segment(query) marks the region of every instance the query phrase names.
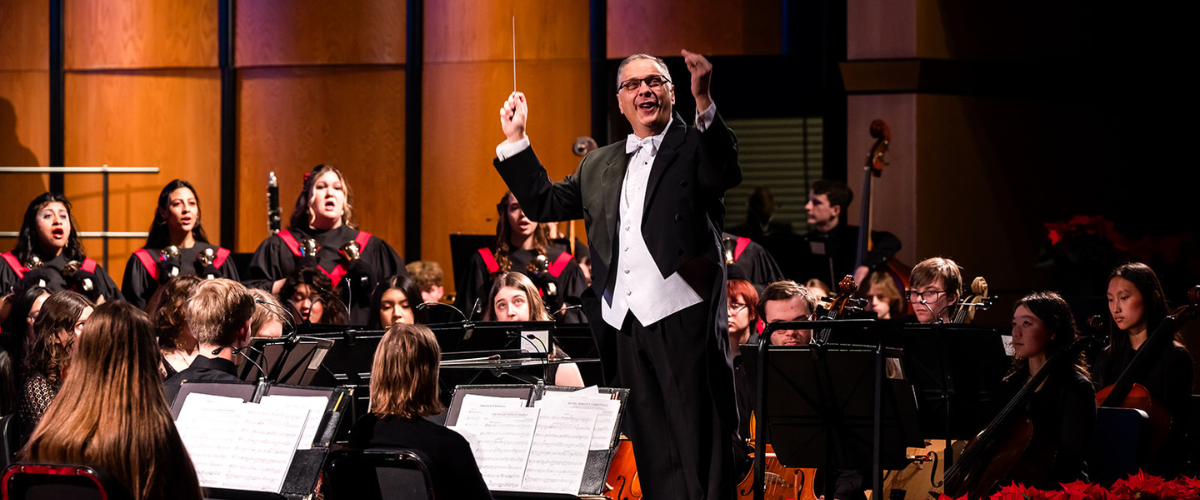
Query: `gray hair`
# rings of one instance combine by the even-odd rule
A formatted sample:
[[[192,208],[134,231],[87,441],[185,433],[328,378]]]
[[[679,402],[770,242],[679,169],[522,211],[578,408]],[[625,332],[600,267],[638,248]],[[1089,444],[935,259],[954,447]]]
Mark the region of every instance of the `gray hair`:
[[[656,63],[662,71],[668,81],[672,81],[668,68],[664,61],[657,57],[640,53],[631,55],[623,60],[620,64],[618,68],[617,80],[616,84],[618,89],[623,82],[621,81],[623,70],[627,64],[640,59],[647,59]]]

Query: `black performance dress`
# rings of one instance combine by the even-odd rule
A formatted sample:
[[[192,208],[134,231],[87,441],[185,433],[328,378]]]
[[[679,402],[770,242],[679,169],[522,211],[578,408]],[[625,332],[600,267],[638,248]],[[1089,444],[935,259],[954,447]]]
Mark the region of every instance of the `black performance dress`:
[[[329,230],[303,229],[287,229],[269,237],[260,244],[252,259],[245,285],[271,291],[274,282],[285,278],[297,268],[302,256],[298,244],[305,239],[314,239],[319,247],[315,257],[318,265],[330,278],[344,303],[350,307],[350,323],[356,325],[367,325],[370,317],[370,303],[374,285],[383,279],[395,275],[407,275],[403,260],[387,242],[366,232],[343,225]],[[339,248],[352,241],[358,241],[360,245],[360,258],[353,262],[349,262],[339,254]]]
[[[129,259],[126,265],[122,285],[122,293],[127,301],[139,308],[144,309],[161,283],[170,278],[160,270],[160,264],[163,260],[160,249],[146,247],[135,252]],[[179,248],[178,275],[211,275],[216,278],[224,278],[239,281],[237,269],[229,259],[231,251],[205,242],[197,241],[192,248]],[[207,269],[196,257],[209,248],[215,253],[215,258],[210,265],[212,269]]]

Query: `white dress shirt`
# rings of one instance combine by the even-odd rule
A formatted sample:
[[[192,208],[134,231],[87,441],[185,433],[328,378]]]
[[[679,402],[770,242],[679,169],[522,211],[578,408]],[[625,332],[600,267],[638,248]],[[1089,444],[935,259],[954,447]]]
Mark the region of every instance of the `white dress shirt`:
[[[676,272],[664,279],[647,246],[641,230],[649,177],[660,145],[673,120],[658,134],[644,139],[630,134],[626,142],[626,153],[633,153],[624,178],[619,203],[619,223],[614,240],[617,244],[616,277],[611,298],[602,302],[602,314],[604,321],[615,328],[621,328],[628,312],[632,312],[643,326],[649,326],[670,315],[701,302],[703,298]],[[530,141],[526,138],[515,143],[502,143],[496,147],[497,158],[502,161],[529,147]],[[702,132],[710,126],[715,116],[715,104],[697,115],[696,126]]]

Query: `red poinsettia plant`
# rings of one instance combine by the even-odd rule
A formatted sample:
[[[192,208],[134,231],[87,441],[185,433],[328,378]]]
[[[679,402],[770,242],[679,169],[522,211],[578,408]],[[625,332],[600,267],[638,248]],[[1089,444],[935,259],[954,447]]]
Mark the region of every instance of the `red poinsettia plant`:
[[[1062,484],[1060,490],[1042,490],[1015,483],[1005,486],[990,496],[988,500],[1177,500],[1192,500],[1200,498],[1200,479],[1185,477],[1169,480],[1140,471],[1125,479],[1117,480],[1108,488],[1080,481]],[[965,495],[956,499],[943,494],[938,500],[972,500]]]

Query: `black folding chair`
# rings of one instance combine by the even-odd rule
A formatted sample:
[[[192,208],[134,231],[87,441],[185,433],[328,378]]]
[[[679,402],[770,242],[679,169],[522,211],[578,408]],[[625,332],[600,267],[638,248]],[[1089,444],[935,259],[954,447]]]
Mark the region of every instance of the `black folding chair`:
[[[15,415],[6,415],[0,418],[0,469],[4,469],[14,462],[16,455],[20,449],[18,423]]]
[[[3,500],[130,500],[130,496],[126,490],[116,479],[104,472],[89,466],[69,465],[31,464],[18,463],[9,466],[5,470],[0,488]]]
[[[432,482],[426,461],[418,451],[405,449],[369,449],[365,450],[342,450],[331,454],[326,471],[327,500],[355,499],[362,500],[435,500]]]

